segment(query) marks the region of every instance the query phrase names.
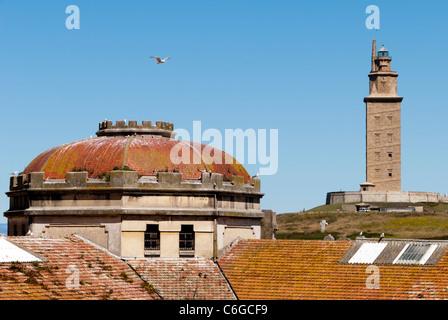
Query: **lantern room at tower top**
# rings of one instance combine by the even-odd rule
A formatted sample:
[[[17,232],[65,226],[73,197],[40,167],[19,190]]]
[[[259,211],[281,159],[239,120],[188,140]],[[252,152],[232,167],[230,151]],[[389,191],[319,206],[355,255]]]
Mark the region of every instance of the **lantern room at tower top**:
[[[389,57],[389,52],[384,46],[384,44],[380,50],[378,50],[378,57]]]

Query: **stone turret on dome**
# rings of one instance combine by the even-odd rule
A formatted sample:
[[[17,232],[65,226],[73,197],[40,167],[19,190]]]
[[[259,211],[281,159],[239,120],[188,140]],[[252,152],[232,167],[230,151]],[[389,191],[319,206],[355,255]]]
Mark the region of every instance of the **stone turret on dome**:
[[[99,129],[96,134],[99,136],[122,136],[133,135],[148,136],[157,137],[159,136],[168,138],[174,136],[173,127],[174,127],[173,123],[159,121],[158,120],[154,126],[151,121],[142,121],[141,125],[134,120],[130,120],[127,124],[126,120],[116,121],[115,126],[112,121],[106,120],[99,124]]]

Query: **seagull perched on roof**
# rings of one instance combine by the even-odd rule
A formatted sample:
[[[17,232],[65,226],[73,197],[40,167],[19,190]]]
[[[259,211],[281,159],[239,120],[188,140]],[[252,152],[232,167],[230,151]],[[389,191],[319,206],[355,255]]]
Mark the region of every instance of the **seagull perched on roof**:
[[[335,240],[335,238],[330,234],[326,236],[325,235],[324,240]]]
[[[257,175],[252,176],[252,178],[257,178],[259,175],[259,173],[255,174]]]
[[[358,234],[360,235],[355,238],[358,239],[364,239],[367,237],[363,236],[363,232],[362,231]]]
[[[17,171],[10,173],[10,175],[14,176],[18,175],[19,172]]]
[[[385,236],[385,234],[383,233],[382,232],[378,241],[379,243]]]
[[[149,58],[153,58],[157,60],[157,61],[156,65],[157,64],[165,63],[166,61],[167,60],[172,58],[168,57],[167,57],[163,59],[160,59],[160,57],[154,56],[153,56]]]

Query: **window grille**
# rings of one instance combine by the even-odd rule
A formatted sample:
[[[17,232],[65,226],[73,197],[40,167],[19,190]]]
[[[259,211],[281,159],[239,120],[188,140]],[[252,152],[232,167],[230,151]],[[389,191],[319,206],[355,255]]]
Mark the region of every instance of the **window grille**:
[[[437,245],[425,244],[409,244],[405,246],[405,247],[395,260],[393,263],[396,264],[425,264],[437,247]]]
[[[147,228],[144,235],[145,238],[144,241],[145,250],[160,250],[160,234],[158,225],[147,225]]]
[[[195,241],[194,240],[195,236],[194,235],[193,225],[181,225],[181,230],[179,234],[179,249],[182,250],[194,250]]]

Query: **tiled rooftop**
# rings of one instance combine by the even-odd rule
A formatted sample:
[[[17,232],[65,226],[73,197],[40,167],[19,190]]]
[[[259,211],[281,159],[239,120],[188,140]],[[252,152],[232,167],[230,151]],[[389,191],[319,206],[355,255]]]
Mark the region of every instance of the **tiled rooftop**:
[[[236,298],[233,293],[217,265],[211,259],[195,258],[174,258],[170,259],[166,258],[149,258],[147,259],[127,259],[127,262],[149,283],[153,284],[159,294],[164,299],[185,300],[209,300],[220,299],[231,300]]]
[[[60,238],[10,237],[6,238],[9,243],[43,258],[43,261],[23,262],[11,262],[15,257],[8,261],[0,263],[0,300],[7,300],[19,299],[24,300],[34,299],[38,300],[57,299],[67,300],[82,299],[159,299],[152,286],[144,281],[122,260],[98,248],[75,236],[69,236]],[[76,275],[79,275],[79,281],[76,281]]]
[[[198,258],[136,258],[124,260],[78,236],[68,236],[57,238],[14,237],[0,238],[6,250],[0,263],[0,300],[11,299],[118,299],[122,300],[137,299],[202,299],[206,300],[219,299],[318,299],[448,299],[448,258],[446,241],[383,240],[381,244],[371,239],[352,241],[290,240],[239,240],[219,259],[219,266],[210,260]],[[372,275],[372,265],[376,266],[379,287],[368,286]],[[73,287],[73,276],[79,271],[79,287]],[[414,260],[410,265],[406,260],[410,257]],[[20,262],[13,262],[16,258],[25,259]],[[24,253],[32,255],[34,261],[27,261],[31,257]],[[408,250],[409,246],[414,246],[414,250]],[[402,264],[401,259],[409,264]]]
[[[389,256],[378,254],[378,264],[372,264],[378,267],[379,288],[375,288],[368,285],[373,276],[372,269],[368,268],[371,264],[346,263],[354,254],[362,241],[280,240],[239,240],[218,262],[233,289],[239,299],[448,299],[448,255],[446,251],[446,242],[440,242],[440,248],[434,252],[426,264],[417,264],[407,265],[390,263],[391,259],[399,254],[405,241],[392,241]]]

